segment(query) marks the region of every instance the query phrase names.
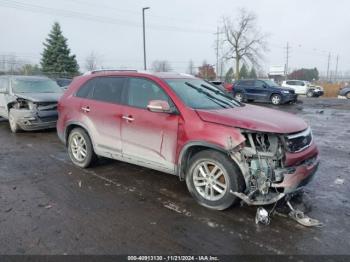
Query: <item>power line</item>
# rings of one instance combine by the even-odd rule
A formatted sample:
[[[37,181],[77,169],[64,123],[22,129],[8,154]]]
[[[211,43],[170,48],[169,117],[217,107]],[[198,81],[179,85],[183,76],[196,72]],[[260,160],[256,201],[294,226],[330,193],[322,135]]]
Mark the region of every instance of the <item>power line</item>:
[[[61,16],[69,18],[75,18],[83,20],[99,22],[101,23],[114,24],[125,26],[140,28],[142,26],[137,22],[107,17],[103,16],[99,16],[86,13],[68,10],[54,8],[43,6],[24,3],[23,2],[4,0],[0,0],[0,6],[32,12],[39,13],[55,15]],[[163,30],[176,32],[193,33],[205,34],[212,33],[212,30],[204,30],[200,28],[197,29],[181,28],[174,26],[162,25],[150,24],[149,27],[153,30]]]
[[[71,3],[74,2],[78,4],[80,3],[84,4],[84,6],[88,5],[93,6],[101,8],[99,9],[111,10],[122,13],[128,13],[132,15],[139,17],[140,15],[141,14],[137,11],[132,10],[128,9],[123,9],[112,7],[111,5],[107,5],[99,3],[92,2],[81,0],[63,0]],[[149,14],[148,16],[153,18],[157,18],[162,19],[163,23],[165,18],[166,21],[172,20],[177,22],[186,23],[188,26],[188,23],[192,23],[193,25],[193,21],[188,19],[181,19],[173,17],[157,15],[153,14]],[[206,26],[210,27],[213,25],[205,24]],[[135,7],[135,9],[139,8],[140,7]],[[203,25],[202,21],[201,20],[201,25]]]

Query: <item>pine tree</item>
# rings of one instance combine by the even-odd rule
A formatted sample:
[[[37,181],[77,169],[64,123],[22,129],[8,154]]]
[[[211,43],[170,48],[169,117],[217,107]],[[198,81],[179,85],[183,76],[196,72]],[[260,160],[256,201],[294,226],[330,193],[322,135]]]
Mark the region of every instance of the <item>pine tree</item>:
[[[244,79],[248,78],[248,70],[245,64],[243,64],[240,70],[239,77],[240,75],[240,79]]]
[[[230,67],[225,76],[225,82],[228,83],[232,83],[234,76],[234,72],[232,67]]]
[[[42,56],[41,63],[42,71],[47,74],[51,75],[72,76],[79,74],[79,66],[76,60],[75,55],[71,55],[67,43],[67,39],[63,35],[59,23],[55,22],[49,35],[44,44],[44,50]]]
[[[257,77],[257,74],[255,69],[253,66],[249,74],[249,78],[254,79],[258,78]]]

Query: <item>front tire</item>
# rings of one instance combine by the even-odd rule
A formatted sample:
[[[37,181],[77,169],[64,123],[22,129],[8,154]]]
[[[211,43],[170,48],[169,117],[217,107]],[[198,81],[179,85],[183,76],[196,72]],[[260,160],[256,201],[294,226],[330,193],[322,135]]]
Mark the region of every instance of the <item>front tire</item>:
[[[312,91],[310,90],[311,91],[307,91],[306,96],[309,97],[313,97],[314,95]]]
[[[277,94],[273,94],[271,97],[271,103],[274,105],[280,105],[282,103],[282,99],[281,95]]]
[[[82,168],[86,168],[90,166],[96,161],[97,157],[93,149],[93,148],[90,137],[89,136],[85,130],[81,128],[74,128],[70,133],[68,139],[68,150],[69,156],[72,162],[77,166]]]
[[[13,113],[12,109],[10,109],[9,114],[9,125],[12,132],[13,133],[18,133],[20,130],[20,128],[16,121],[14,115],[13,117]]]
[[[347,92],[349,93],[345,93],[347,94],[345,95],[347,99],[350,99],[350,92]]]
[[[230,193],[230,190],[237,192],[243,192],[245,186],[243,178],[239,170],[233,161],[226,155],[214,150],[204,150],[194,155],[190,160],[190,164],[186,176],[186,183],[189,191],[195,200],[201,205],[214,210],[223,210],[228,208],[235,203],[239,202],[239,198]]]

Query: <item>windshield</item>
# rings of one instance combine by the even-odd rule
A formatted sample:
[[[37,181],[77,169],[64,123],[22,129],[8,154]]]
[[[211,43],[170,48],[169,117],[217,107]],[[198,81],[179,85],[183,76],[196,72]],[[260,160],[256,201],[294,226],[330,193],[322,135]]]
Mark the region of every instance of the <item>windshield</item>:
[[[273,87],[279,87],[279,85],[273,81],[271,80],[263,80],[268,86]]]
[[[174,91],[181,99],[186,105],[194,109],[216,109],[231,108],[241,106],[241,104],[233,99],[213,85],[209,83],[199,79],[167,79],[165,80]]]
[[[62,88],[60,88],[57,84],[57,83],[52,80],[48,79],[41,79],[37,78],[33,79],[21,79],[17,78],[12,80],[12,88],[14,93],[63,93]]]

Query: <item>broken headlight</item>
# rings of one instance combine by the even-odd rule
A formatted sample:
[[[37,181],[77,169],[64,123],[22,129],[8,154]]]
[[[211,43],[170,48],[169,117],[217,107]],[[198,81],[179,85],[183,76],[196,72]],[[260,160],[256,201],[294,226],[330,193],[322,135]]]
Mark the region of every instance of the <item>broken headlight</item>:
[[[285,141],[287,149],[290,152],[299,152],[309,147],[312,142],[312,132],[310,128],[307,128],[307,129],[301,132],[295,134],[289,135],[285,137]]]
[[[16,108],[19,109],[25,109],[32,110],[36,109],[36,104],[35,104],[31,101],[30,101],[23,99],[17,99],[17,103]]]

